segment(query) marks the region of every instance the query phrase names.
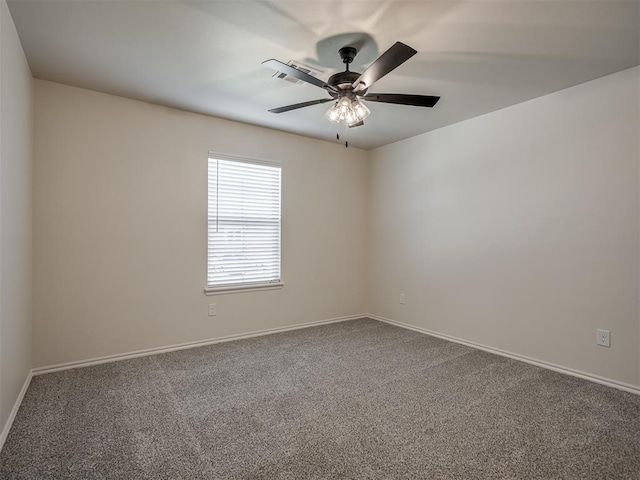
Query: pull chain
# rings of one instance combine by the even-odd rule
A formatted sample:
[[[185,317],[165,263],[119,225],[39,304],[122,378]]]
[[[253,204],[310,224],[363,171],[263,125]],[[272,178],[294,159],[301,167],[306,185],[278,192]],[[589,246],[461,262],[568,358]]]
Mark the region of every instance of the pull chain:
[[[348,135],[349,127],[348,125],[344,125],[345,131],[343,135],[345,138],[345,148],[348,148]],[[336,138],[339,142],[340,140],[340,135],[339,131],[336,134]],[[343,124],[338,124],[338,129],[340,130],[342,128]]]

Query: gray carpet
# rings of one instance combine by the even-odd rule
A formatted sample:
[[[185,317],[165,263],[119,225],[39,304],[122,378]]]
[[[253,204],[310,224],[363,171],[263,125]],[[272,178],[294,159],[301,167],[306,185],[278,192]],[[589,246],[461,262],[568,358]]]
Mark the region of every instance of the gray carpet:
[[[640,479],[640,397],[620,391],[371,320],[364,319],[34,377],[0,457],[1,479],[266,479]]]

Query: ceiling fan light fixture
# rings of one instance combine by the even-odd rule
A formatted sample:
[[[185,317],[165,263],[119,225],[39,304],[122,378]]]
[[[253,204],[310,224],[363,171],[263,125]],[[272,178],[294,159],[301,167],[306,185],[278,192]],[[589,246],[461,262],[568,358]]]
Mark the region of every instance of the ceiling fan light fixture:
[[[348,70],[350,65],[357,53],[357,49],[352,46],[343,47],[338,51],[346,67],[344,72],[335,73],[325,82],[292,65],[285,64],[274,59],[266,60],[263,65],[274,69],[281,73],[325,90],[331,97],[299,103],[269,110],[277,114],[324,103],[334,102],[333,106],[326,112],[325,116],[329,121],[351,127],[361,126],[369,115],[370,111],[360,99],[365,97],[367,101],[424,107],[433,107],[441,97],[433,96],[406,94],[395,94],[379,93],[371,94],[368,90],[377,81],[394,70],[416,54],[416,50],[401,42],[396,42],[373,62],[362,74]]]
[[[341,114],[346,115],[351,107],[352,105],[351,101],[348,97],[344,96],[344,97],[340,98],[336,104]]]
[[[326,113],[325,115],[327,119],[331,121],[336,123],[340,123],[341,112],[339,108],[338,109],[337,104],[334,104]]]
[[[361,122],[369,115],[370,111],[365,105],[356,99],[352,100],[348,97],[344,96],[337,101],[325,114],[326,118],[335,123],[343,124],[350,126]]]
[[[352,108],[354,111],[358,121],[357,123],[363,121],[369,116],[370,112],[370,110],[361,102],[357,100],[356,100],[352,106]]]

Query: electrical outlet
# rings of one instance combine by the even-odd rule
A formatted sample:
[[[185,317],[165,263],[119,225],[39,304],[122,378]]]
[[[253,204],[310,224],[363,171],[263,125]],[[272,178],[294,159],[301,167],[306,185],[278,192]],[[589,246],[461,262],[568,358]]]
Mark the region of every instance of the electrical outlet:
[[[215,316],[217,315],[217,311],[216,304],[214,303],[208,305],[208,315],[211,316]]]
[[[597,332],[596,340],[596,344],[601,346],[610,347],[610,333],[612,333],[608,330],[598,329]]]
[[[404,294],[400,294],[400,296],[399,303],[404,305],[405,303],[406,305],[406,295]]]

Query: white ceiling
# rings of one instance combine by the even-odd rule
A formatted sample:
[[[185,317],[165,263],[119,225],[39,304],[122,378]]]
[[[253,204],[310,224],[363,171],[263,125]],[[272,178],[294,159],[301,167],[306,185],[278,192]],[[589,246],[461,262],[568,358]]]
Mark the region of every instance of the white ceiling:
[[[440,95],[441,101],[434,109],[370,103],[371,115],[364,126],[349,131],[349,144],[369,149],[451,124],[640,64],[640,3],[605,0],[411,1],[264,1],[187,1],[9,0],[8,3],[34,77],[328,140],[335,140],[336,126],[323,117],[330,103],[275,115],[267,109],[322,98],[327,93],[310,85],[296,85],[272,77],[274,72],[260,65],[265,59],[298,60],[324,69],[323,80],[342,67],[337,53],[342,37],[352,41],[370,35],[352,69],[359,71],[396,41],[401,41],[415,48],[419,53],[373,86],[371,92]]]

